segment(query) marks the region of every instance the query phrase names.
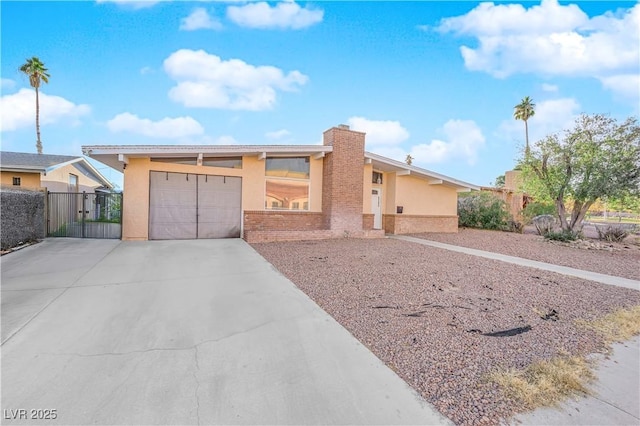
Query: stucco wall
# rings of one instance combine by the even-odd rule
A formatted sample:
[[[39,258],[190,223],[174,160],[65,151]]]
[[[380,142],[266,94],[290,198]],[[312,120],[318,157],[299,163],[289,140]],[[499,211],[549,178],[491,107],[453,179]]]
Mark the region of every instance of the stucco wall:
[[[2,171],[0,174],[0,182],[2,186],[7,187],[12,187],[16,189],[41,189],[40,177],[40,173],[32,173],[18,172]],[[21,177],[21,186],[13,186],[13,177]]]
[[[241,169],[215,167],[158,162],[153,162],[148,158],[130,158],[129,163],[124,171],[123,230],[123,239],[148,239],[149,191],[149,171],[160,171],[242,177],[242,211],[265,211],[265,160],[261,160],[255,155],[243,156],[243,165]],[[310,159],[310,169],[309,212],[322,212],[322,159]]]
[[[396,176],[396,196],[395,205],[403,207],[403,214],[408,215],[457,215],[457,192],[455,188],[439,184],[431,184],[426,180],[410,176]],[[396,214],[395,207],[391,211],[387,210],[386,214]]]

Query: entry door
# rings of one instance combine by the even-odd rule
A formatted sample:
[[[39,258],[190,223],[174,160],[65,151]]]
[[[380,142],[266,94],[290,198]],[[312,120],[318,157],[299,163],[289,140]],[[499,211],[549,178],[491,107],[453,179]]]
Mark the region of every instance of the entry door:
[[[380,189],[372,189],[372,212],[374,215],[374,226],[373,224],[374,229],[382,229],[382,221],[381,206],[382,202],[381,191]]]

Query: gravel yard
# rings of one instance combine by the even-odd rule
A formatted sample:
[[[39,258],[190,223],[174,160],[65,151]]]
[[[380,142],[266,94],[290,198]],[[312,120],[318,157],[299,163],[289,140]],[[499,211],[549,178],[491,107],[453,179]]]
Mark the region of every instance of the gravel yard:
[[[593,319],[618,308],[640,305],[640,292],[606,285],[454,252],[391,239],[345,240],[254,244],[254,248],[338,321],[441,412],[459,425],[494,424],[522,409],[517,403],[502,394],[496,386],[486,380],[487,374],[500,368],[527,366],[534,361],[553,357],[561,353],[584,354],[602,351],[605,343],[592,332],[579,329],[573,322],[577,319]],[[526,235],[512,234],[530,244],[529,254],[541,247],[563,258],[570,248],[548,245]],[[600,256],[609,259],[611,253],[579,251],[590,259]],[[513,330],[504,337],[499,332]],[[473,236],[465,230],[461,236]]]
[[[582,246],[600,245],[601,249],[583,248],[568,246],[564,243],[546,241],[542,236],[531,234],[520,234],[507,232],[472,229],[460,229],[457,234],[434,233],[426,234],[414,234],[410,236],[456,245],[499,253],[539,261],[632,279],[640,280],[640,246],[632,244],[624,244],[610,243],[592,240]]]

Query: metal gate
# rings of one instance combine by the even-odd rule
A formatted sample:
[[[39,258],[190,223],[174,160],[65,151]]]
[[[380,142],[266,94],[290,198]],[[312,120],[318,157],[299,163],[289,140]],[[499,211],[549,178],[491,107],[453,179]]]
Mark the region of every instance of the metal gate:
[[[71,193],[49,192],[47,199],[47,237],[56,237],[95,238],[108,239],[120,239],[122,234],[122,193]]]

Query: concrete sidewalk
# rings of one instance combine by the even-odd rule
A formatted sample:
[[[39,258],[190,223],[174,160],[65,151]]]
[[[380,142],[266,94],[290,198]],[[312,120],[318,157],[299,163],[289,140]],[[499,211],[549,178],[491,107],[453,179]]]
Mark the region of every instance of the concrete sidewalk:
[[[596,373],[597,379],[592,388],[593,394],[569,400],[557,407],[541,408],[512,418],[509,424],[538,425],[640,425],[640,337],[636,337],[630,341],[613,345],[611,356],[607,359],[600,359]],[[392,236],[392,238],[438,248],[510,263],[520,266],[534,268],[611,285],[639,290],[640,282],[633,280],[560,266],[506,255],[405,236]]]
[[[124,242],[103,240],[53,239],[2,257],[2,400],[3,424],[306,424],[450,424],[440,414],[348,332],[242,240],[201,240]],[[55,420],[38,420],[31,417],[31,409],[55,410]]]
[[[571,276],[610,285],[628,288],[636,290],[640,290],[640,281],[619,277],[588,271],[517,257],[465,247],[448,244],[409,236],[393,235],[391,238],[402,240],[424,245],[458,252],[504,262],[548,271]]]

